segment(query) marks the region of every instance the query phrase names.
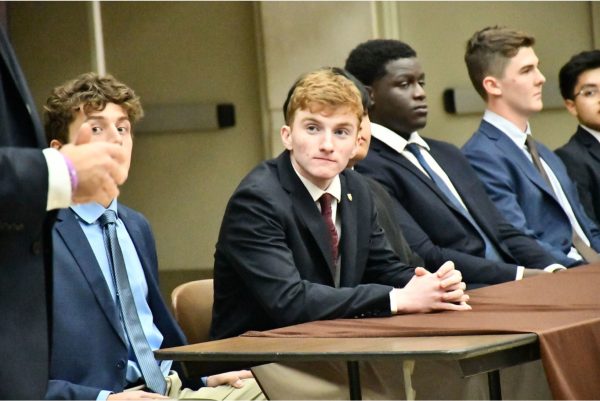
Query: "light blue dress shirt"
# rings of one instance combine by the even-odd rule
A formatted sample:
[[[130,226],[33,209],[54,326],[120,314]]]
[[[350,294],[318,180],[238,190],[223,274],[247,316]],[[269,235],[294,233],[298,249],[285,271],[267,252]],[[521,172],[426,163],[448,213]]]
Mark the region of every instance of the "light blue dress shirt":
[[[116,224],[117,237],[124,257],[127,272],[136,307],[144,333],[152,350],[159,349],[163,340],[163,336],[154,323],[153,316],[147,301],[148,288],[143,269],[133,242],[122,220],[118,218]],[[97,220],[106,210],[103,206],[97,203],[89,203],[87,204],[75,205],[71,207],[94,253],[112,297],[116,303],[116,293],[104,240],[102,230]],[[132,350],[130,350],[130,359],[127,366],[126,378],[129,383],[136,383],[142,376],[138,363],[132,360]],[[167,377],[173,361],[161,361],[161,371]],[[111,392],[104,390],[98,396],[97,400],[105,400]],[[117,212],[117,201],[113,200],[108,209]]]

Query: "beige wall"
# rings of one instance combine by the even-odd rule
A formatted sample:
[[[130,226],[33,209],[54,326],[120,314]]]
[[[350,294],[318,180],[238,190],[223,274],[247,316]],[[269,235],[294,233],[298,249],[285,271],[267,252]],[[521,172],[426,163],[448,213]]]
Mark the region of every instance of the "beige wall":
[[[267,2],[261,4],[266,55],[267,63],[267,69],[271,112],[273,150],[280,149],[277,133],[281,120],[281,102],[289,85],[293,81],[292,70],[296,68],[298,74],[321,65],[343,65],[348,53],[356,44],[375,37],[401,39],[415,48],[426,72],[427,91],[430,110],[427,127],[420,132],[427,136],[449,141],[459,146],[467,140],[479,124],[481,114],[465,115],[449,115],[443,111],[442,95],[445,88],[471,87],[463,59],[465,42],[475,31],[489,25],[506,25],[528,31],[537,38],[536,50],[541,62],[541,69],[548,79],[548,87],[556,86],[558,70],[573,53],[593,48],[593,41],[600,29],[593,30],[593,26],[598,24],[599,8],[594,6],[595,25],[592,16],[592,5],[588,2],[456,2],[448,1],[438,2],[414,1],[410,2],[364,2],[348,3],[326,2],[306,3],[284,2]],[[563,144],[575,129],[575,122],[562,108],[544,111],[532,118],[533,133],[541,141],[553,148]],[[282,62],[278,57],[283,55],[286,59]],[[297,44],[304,39],[305,46]]]
[[[363,38],[372,37],[372,3],[368,2],[281,2],[259,2],[262,31],[265,72],[266,78],[266,96],[271,125],[267,128],[271,134],[271,155],[278,155],[283,149],[278,131],[283,123],[282,105],[290,87],[301,74],[325,66],[343,66],[343,62],[351,49]]]
[[[121,201],[143,212],[152,224],[156,238],[161,269],[212,269],[214,248],[221,220],[227,200],[243,176],[262,159],[262,148],[258,86],[253,4],[248,2],[102,2],[107,70],[131,86],[149,103],[206,102],[231,102],[235,104],[237,124],[234,128],[208,132],[140,134],[135,136],[133,158],[129,180],[123,190]],[[15,46],[35,97],[40,104],[52,86],[90,69],[90,51],[86,3],[60,3],[54,4],[10,3],[10,24]]]
[[[463,61],[464,47],[467,39],[477,30],[492,24],[505,25],[524,30],[534,35],[537,40],[535,48],[541,64],[540,69],[556,86],[559,69],[575,52],[592,48],[592,35],[589,2],[444,2],[430,3],[413,2],[400,4],[399,11],[400,36],[416,49],[425,69],[430,110],[429,122],[423,134],[462,145],[471,135],[479,123],[480,115],[466,116],[455,116],[444,113],[442,105],[442,93],[445,88],[459,86],[471,86]],[[575,123],[565,110],[542,111],[532,118],[532,133],[541,141],[553,148],[563,144],[575,129]]]
[[[210,269],[220,221],[228,198],[240,179],[264,156],[278,153],[281,148],[278,131],[282,122],[281,105],[289,87],[299,74],[324,65],[342,66],[348,53],[357,44],[373,37],[390,37],[405,40],[416,48],[426,70],[430,117],[423,134],[462,145],[479,123],[479,115],[455,116],[445,114],[442,109],[442,91],[449,87],[470,86],[462,58],[465,41],[475,30],[491,24],[505,24],[531,32],[539,39],[536,48],[543,72],[554,82],[559,68],[573,54],[599,43],[600,7],[588,2],[161,2],[103,2],[107,70],[134,87],[147,103],[204,102],[234,102],[238,122],[235,128],[210,132],[140,134],[135,137],[134,158],[129,181],[123,190],[122,201],[143,212],[153,225],[157,241],[161,269]],[[9,25],[13,41],[37,102],[41,103],[52,86],[91,68],[91,52],[87,2],[10,2],[9,7]],[[576,124],[563,110],[543,111],[532,120],[534,135],[553,148],[565,142]]]

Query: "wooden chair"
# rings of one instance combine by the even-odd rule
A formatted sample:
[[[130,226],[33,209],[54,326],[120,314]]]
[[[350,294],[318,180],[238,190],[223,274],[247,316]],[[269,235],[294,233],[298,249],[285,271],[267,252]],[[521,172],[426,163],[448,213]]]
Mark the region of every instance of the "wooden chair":
[[[175,317],[187,338],[190,344],[208,341],[212,316],[213,296],[214,292],[213,285],[213,279],[204,279],[189,282],[179,285],[172,291],[171,298],[172,305]]]

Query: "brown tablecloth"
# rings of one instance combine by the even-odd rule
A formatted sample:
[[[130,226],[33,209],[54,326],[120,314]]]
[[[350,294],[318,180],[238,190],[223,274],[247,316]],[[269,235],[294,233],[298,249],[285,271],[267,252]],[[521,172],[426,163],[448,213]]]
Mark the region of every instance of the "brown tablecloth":
[[[525,280],[506,283],[470,291],[472,312],[448,312],[425,314],[402,315],[385,318],[355,319],[341,319],[306,323],[263,332],[247,332],[244,336],[289,337],[371,337],[487,334],[533,332],[539,335],[541,357],[554,399],[600,399],[600,264],[574,268],[564,272],[533,277]]]

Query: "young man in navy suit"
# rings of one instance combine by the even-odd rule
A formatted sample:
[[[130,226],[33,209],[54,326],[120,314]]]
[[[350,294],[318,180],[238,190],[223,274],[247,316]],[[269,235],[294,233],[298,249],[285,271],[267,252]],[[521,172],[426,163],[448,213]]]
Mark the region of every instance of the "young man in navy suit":
[[[53,323],[50,379],[46,398],[75,399],[119,399],[168,398],[146,390],[144,377],[129,338],[129,329],[124,330],[124,310],[117,301],[117,278],[105,245],[102,230],[98,222],[107,209],[117,213],[116,230],[137,315],[140,321],[145,339],[152,350],[185,344],[185,337],[169,312],[159,293],[157,258],[154,239],[148,221],[139,213],[111,199],[104,203],[90,203],[74,205],[59,212],[53,232],[54,251],[53,292]],[[101,77],[91,72],[55,88],[45,105],[45,126],[50,145],[57,149],[86,137],[92,142],[108,142],[118,144],[127,155],[122,164],[124,170],[129,171],[133,142],[132,126],[143,114],[139,98],[129,87],[109,76]],[[170,383],[166,394],[173,398],[252,399],[262,396],[249,371],[231,372],[206,378],[208,386],[196,391],[181,388],[181,382],[171,370],[171,361],[161,361],[159,377]]]
[[[372,122],[372,135],[371,148],[366,158],[357,164],[356,170],[379,181],[407,212],[398,222],[410,245],[425,261],[426,267],[451,259],[460,270],[466,283],[472,287],[500,283],[544,272],[540,269],[554,264],[555,260],[531,240],[502,219],[487,195],[481,183],[467,161],[456,147],[448,143],[421,137],[417,131],[426,125],[428,113],[425,90],[425,74],[414,50],[408,44],[395,40],[371,40],[357,46],[350,54],[346,62],[346,69],[364,83],[371,94],[372,104],[369,114]],[[443,179],[445,188],[440,187],[432,177]],[[413,151],[433,170],[428,172]]]
[[[358,128],[363,114],[360,92],[350,80],[327,68],[302,76],[292,95],[281,137],[286,150],[277,158],[262,163],[246,176],[235,191],[226,208],[215,253],[215,299],[211,332],[213,338],[231,337],[249,330],[266,330],[309,321],[350,317],[389,316],[395,313],[411,313],[438,310],[469,310],[460,273],[450,264],[446,264],[433,273],[403,264],[394,253],[377,221],[371,193],[363,178],[351,170],[345,170],[349,160],[356,153]],[[320,199],[329,198],[330,205]]]
[[[542,109],[542,87],[546,79],[538,67],[539,61],[533,49],[535,41],[531,35],[508,28],[495,26],[485,28],[475,33],[467,43],[465,60],[472,84],[485,102],[486,110],[479,128],[461,149],[483,182],[489,195],[506,220],[535,241],[563,265],[570,266],[600,261],[600,230],[586,214],[579,200],[575,184],[570,178],[562,161],[549,149],[533,139],[529,118]]]
[[[577,118],[579,124],[575,133],[565,145],[554,151],[561,158],[567,169],[571,178],[576,182],[580,199],[588,216],[598,225],[600,221],[600,82],[600,50],[583,51],[572,57],[561,69],[559,73],[559,85],[566,107],[570,114]]]

